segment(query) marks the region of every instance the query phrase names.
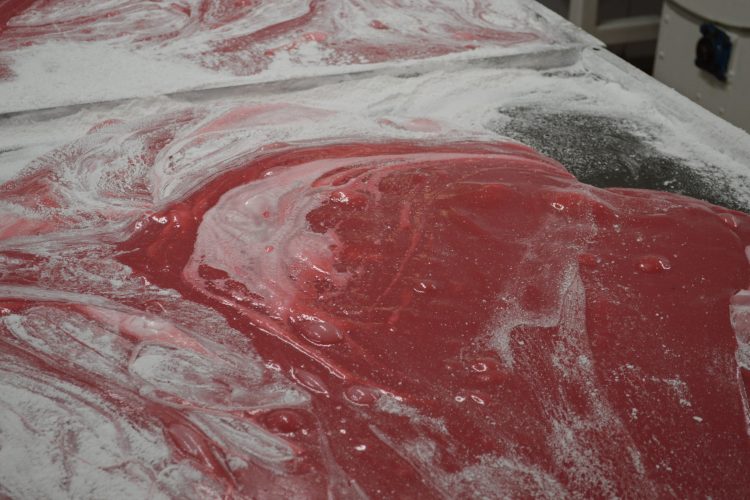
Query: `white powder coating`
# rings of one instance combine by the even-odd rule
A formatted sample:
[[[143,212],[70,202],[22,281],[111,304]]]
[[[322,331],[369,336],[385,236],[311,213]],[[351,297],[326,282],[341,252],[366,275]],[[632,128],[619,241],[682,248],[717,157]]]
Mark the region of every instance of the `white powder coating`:
[[[733,298],[731,306],[731,321],[736,333],[738,346],[737,355],[738,364],[744,368],[750,370],[750,291],[744,290],[737,293]]]
[[[188,462],[175,461],[165,439],[185,439],[179,429],[174,436],[165,435],[164,423],[142,416],[137,402],[181,409],[187,420],[230,453],[227,458],[238,464],[254,461],[273,469],[296,459],[286,442],[262,428],[232,416],[234,412],[306,406],[310,397],[278,376],[270,379],[259,358],[213,313],[195,310],[195,306],[155,321],[139,311],[128,311],[102,298],[117,273],[103,268],[101,291],[92,290],[88,278],[77,286],[88,288],[87,294],[53,292],[31,287],[2,287],[1,296],[37,300],[41,304],[19,315],[3,313],[0,324],[8,336],[2,348],[2,393],[0,397],[0,482],[3,492],[13,497],[124,498],[153,496],[157,498],[199,498],[222,491]],[[65,383],[48,374],[39,374],[25,358],[12,355],[16,348],[55,367],[80,384]],[[138,293],[138,282],[119,274],[119,293]],[[44,300],[64,301],[68,306],[85,310],[88,314],[72,314]],[[175,307],[179,298],[152,294],[167,308]],[[87,380],[101,381],[102,387],[91,387]],[[52,275],[65,272],[63,262],[60,269],[51,269]],[[28,482],[29,473],[44,480]],[[112,399],[101,397],[102,388]],[[71,281],[68,288],[76,289],[75,281]]]
[[[486,455],[479,457],[477,463],[465,468],[458,472],[449,472],[442,470],[439,465],[440,455],[434,442],[425,437],[403,442],[396,442],[375,426],[371,426],[371,431],[384,443],[397,453],[420,473],[422,480],[426,482],[436,494],[446,498],[456,497],[481,498],[503,498],[514,493],[528,495],[538,498],[551,499],[568,498],[570,493],[552,476],[539,468],[524,463],[513,455],[502,457]]]
[[[30,45],[14,39],[13,34],[0,36],[0,53],[14,77],[0,80],[0,113],[157,95],[192,90],[412,66],[416,47],[444,43],[458,45],[447,54],[421,54],[418,59],[434,59],[436,65],[458,60],[479,60],[491,57],[509,57],[545,49],[599,43],[535,3],[518,0],[464,0],[453,2],[427,0],[398,4],[385,1],[359,2],[348,0],[316,4],[327,22],[321,22],[319,15],[297,27],[284,28],[285,23],[303,19],[314,3],[284,0],[253,3],[226,5],[224,1],[205,2],[186,0],[168,6],[144,2],[96,2],[89,0],[70,0],[51,7],[31,9],[10,20],[7,26],[23,31],[46,26]],[[403,44],[403,53],[381,61],[369,61],[367,50],[351,53],[340,50],[345,44],[382,47]],[[492,29],[531,35],[527,39],[491,40],[481,30]],[[281,28],[281,35],[268,39],[263,33]],[[98,20],[75,27],[86,14]],[[389,28],[375,30],[370,23],[377,21]],[[480,30],[478,39],[468,35],[473,26]],[[221,45],[233,46],[230,53],[222,53]],[[258,34],[263,38],[240,41]],[[456,32],[441,30],[455,25]],[[460,42],[472,48],[459,47]]]
[[[104,43],[90,44],[57,41],[10,52],[17,78],[0,83],[0,112],[139,97],[148,99],[97,104],[5,117],[0,120],[0,181],[53,168],[57,176],[53,191],[69,209],[27,207],[22,201],[3,203],[0,231],[21,221],[42,225],[49,217],[62,217],[73,231],[86,231],[92,221],[109,223],[111,229],[129,228],[139,214],[160,209],[225,169],[262,153],[270,143],[354,138],[442,140],[498,138],[488,125],[507,118],[497,108],[527,105],[551,110],[584,112],[631,120],[655,148],[695,166],[716,165],[735,178],[738,197],[750,203],[747,163],[750,141],[743,133],[707,115],[670,91],[640,77],[607,54],[587,50],[572,56],[569,48],[593,42],[577,37],[542,10],[518,1],[498,1],[491,22],[545,31],[560,42],[484,49],[434,58],[430,64],[408,62],[323,65],[326,54],[314,41],[280,54],[262,74],[239,76],[174,56],[192,43],[207,45],[205,37],[187,37],[163,48],[123,49]],[[211,411],[190,413],[191,423],[233,451],[227,462],[237,471],[257,460],[273,470],[294,459],[288,444],[266,431],[230,418],[228,412],[309,406],[309,394],[282,377],[264,381],[269,372],[251,348],[213,312],[184,305],[176,294],[155,289],[131,276],[127,269],[98,269],[92,257],[88,276],[68,275],[62,258],[41,282],[65,282],[70,296],[3,286],[3,296],[48,301],[52,298],[77,304],[98,320],[43,304],[23,316],[3,313],[2,323],[19,348],[66,360],[67,365],[106,379],[145,399],[175,406],[197,404]],[[14,359],[3,360],[0,396],[0,493],[23,497],[207,497],[218,492],[188,463],[170,461],[166,435],[152,425],[122,413],[87,389],[37,375]],[[597,388],[586,337],[583,288],[576,268],[550,270],[559,306],[542,317],[528,318],[519,313],[503,318],[487,333],[509,367],[534,345],[513,343],[513,330],[518,325],[558,326],[568,335],[549,356],[559,377],[584,382],[588,413],[572,414],[567,393],[552,394],[542,385],[535,387],[554,424],[547,439],[558,463],[571,464],[574,485],[613,491],[612,477],[626,478],[642,496],[653,496],[653,487],[624,427]],[[417,468],[439,493],[489,497],[496,493],[482,486],[490,483],[552,499],[568,494],[550,474],[513,456],[482,456],[478,463],[452,474],[437,474],[435,445],[426,439],[401,444],[374,428],[377,436]],[[731,315],[738,341],[737,364],[750,370],[750,298],[742,291],[733,300]],[[377,408],[438,432],[446,432],[441,421],[420,415],[407,405],[386,397]],[[106,297],[149,297],[169,311],[159,319],[116,307]],[[628,451],[629,463],[603,463],[586,448],[588,438]],[[42,256],[76,258],[74,232],[68,241],[46,241],[34,250]],[[146,131],[169,134],[169,140],[152,152],[153,138]],[[10,250],[35,241],[30,237],[2,243]],[[155,97],[165,93],[227,86],[213,91]],[[686,402],[687,389],[676,382],[664,381]],[[260,84],[302,77],[303,83]],[[332,476],[346,481],[331,458]],[[366,70],[373,74],[341,77],[335,75]],[[741,384],[750,433],[750,409]],[[237,353],[215,347],[225,343],[236,347]],[[1,262],[6,270],[16,265],[11,259]],[[353,496],[357,486],[349,484],[346,491]],[[383,23],[399,22],[383,14]]]
[[[746,134],[689,103],[686,99],[652,81],[644,81],[612,57],[602,53],[586,51],[574,66],[547,70],[483,68],[464,63],[406,78],[388,74],[344,81],[320,79],[319,86],[304,91],[274,87],[243,87],[243,91],[227,89],[170,98],[163,98],[16,116],[0,121],[0,179],[7,179],[44,152],[75,139],[103,120],[115,120],[77,143],[88,152],[65,169],[72,170],[89,169],[88,178],[95,182],[97,158],[103,155],[121,166],[123,172],[135,167],[153,178],[158,189],[153,195],[162,202],[179,195],[210,172],[204,168],[222,168],[229,158],[249,154],[273,142],[303,141],[321,137],[420,138],[443,139],[452,138],[497,139],[490,126],[507,119],[497,108],[526,105],[552,112],[581,112],[624,120],[637,125],[637,132],[656,149],[710,176],[713,168],[732,179],[729,188],[737,199],[750,207],[750,182],[745,159],[750,156],[750,143]],[[238,107],[273,106],[300,106],[321,110],[312,116],[302,108],[283,118],[281,109],[267,111],[268,120],[250,117],[226,130],[220,126],[213,132],[201,128]],[[177,136],[158,153],[152,164],[142,162],[146,145],[137,133],[122,140],[124,130],[138,130],[148,126],[174,128]],[[76,194],[83,205],[94,186],[79,186]],[[528,56],[523,64],[540,63],[539,56]],[[67,163],[74,159],[68,154],[51,159]],[[184,168],[197,170],[191,174],[177,174]]]
[[[152,488],[151,476],[155,467],[169,455],[167,446],[154,445],[161,440],[160,431],[134,425],[92,394],[50,377],[36,376],[23,366],[11,367],[8,360],[4,358],[0,397],[0,434],[2,441],[0,452],[0,480],[3,492],[14,497],[35,498],[48,497],[54,493],[72,498],[116,497],[121,498],[146,497]],[[156,498],[167,498],[164,494],[158,492]]]
[[[160,95],[170,89],[182,90],[200,87],[216,81],[217,76],[215,72],[180,59],[161,58],[147,53],[136,53],[126,48],[55,41],[36,46],[24,47],[13,52],[14,63],[13,68],[18,77],[5,81],[0,80],[0,93],[3,97],[0,113],[49,108],[64,105],[113,100],[134,97],[151,97]]]
[[[730,307],[730,319],[736,336],[737,344],[736,360],[738,365],[737,374],[737,378],[738,388],[743,405],[747,424],[747,432],[750,437],[750,404],[743,379],[742,369],[750,373],[750,290],[742,290],[735,295],[732,299]],[[750,261],[750,246],[745,251]]]
[[[544,106],[552,110],[578,110],[635,121],[656,148],[694,163],[719,165],[737,178],[740,189],[747,178],[742,157],[750,147],[737,130],[716,122],[708,135],[695,124],[703,115],[667,91],[644,88],[607,57],[587,52],[571,67],[544,70],[499,68],[462,65],[405,78],[392,73],[345,81],[321,80],[319,87],[299,90],[256,87],[110,104],[9,117],[0,122],[0,164],[5,180],[23,170],[30,175],[53,167],[57,177],[52,190],[67,209],[25,207],[22,202],[4,204],[1,210],[20,219],[41,224],[50,217],[63,217],[72,229],[85,232],[93,220],[121,231],[145,211],[155,211],[196,188],[221,171],[263,153],[273,143],[354,138],[442,140],[498,138],[487,125],[504,117],[496,109],[508,105]],[[132,351],[111,338],[114,325],[89,325],[51,310],[36,315],[47,320],[22,328],[18,318],[6,317],[7,325],[35,350],[44,350],[38,335],[47,332],[85,338],[97,356],[86,350],[73,352],[67,343],[56,347],[95,372],[121,381],[145,398],[190,400],[222,413],[239,408],[307,407],[309,396],[283,381],[275,385],[261,385],[252,373],[267,372],[260,361],[248,354],[218,363],[195,347],[179,353],[171,350],[179,336],[161,334],[177,329],[194,340],[213,330],[196,314],[174,315],[155,329],[149,318],[136,317],[126,325],[140,328],[141,347]],[[638,451],[631,444],[622,425],[596,387],[584,338],[578,338],[573,346],[562,346],[550,361],[563,378],[588,381],[590,414],[570,414],[565,396],[552,396],[543,385],[537,388],[555,423],[547,439],[560,464],[573,464],[572,485],[614,491],[612,477],[627,477],[647,495],[651,492]],[[24,444],[32,437],[19,433],[18,444],[3,449],[9,458],[0,478],[12,492],[27,496],[50,495],[64,491],[73,496],[99,492],[100,484],[119,484],[116,496],[138,495],[155,489],[167,496],[196,496],[178,488],[178,484],[204,484],[205,476],[183,463],[169,463],[166,438],[156,434],[142,444],[136,467],[117,483],[106,469],[74,469],[89,478],[89,482],[61,487],[58,482],[35,483],[36,491],[10,480],[18,471],[10,466],[22,456],[60,477],[68,473],[44,462],[59,447],[56,435],[45,438],[44,453],[30,455]],[[513,456],[485,457],[481,463],[455,474],[439,474],[426,444],[393,443],[392,447],[419,467],[437,491],[487,495],[476,478],[489,478],[511,490],[535,491],[550,498],[565,495],[561,486],[544,471]],[[228,461],[239,470],[249,461],[259,460],[273,468],[291,460],[290,452],[276,437],[263,430],[201,414],[191,415],[192,424],[235,451]],[[526,340],[513,344],[513,326],[576,324],[575,308],[580,301],[575,272],[558,269],[551,274],[562,277],[559,308],[540,318],[499,317],[495,343],[509,367],[521,351],[535,348]],[[72,289],[98,275],[101,295],[140,293],[141,287],[128,274],[92,269],[91,276],[68,276]],[[586,450],[589,438],[628,451],[629,462],[618,465],[600,462]],[[439,431],[440,423],[414,413],[407,405],[381,407],[382,411],[401,414],[427,428]],[[50,256],[75,242],[46,242],[35,251]],[[103,464],[115,461],[122,451],[104,446],[99,452]],[[81,415],[82,426],[112,420],[113,415]],[[82,434],[88,450],[108,436]],[[742,306],[735,306],[735,327],[741,340]],[[166,132],[171,138],[153,152],[154,137]],[[48,395],[37,404],[53,412],[55,403]],[[52,387],[54,397],[67,399],[72,392]],[[685,105],[684,112],[668,111],[670,102]],[[247,373],[238,379],[237,362],[245,363]],[[6,290],[6,296],[25,296],[26,292]],[[174,372],[195,382],[182,385]],[[126,439],[139,440],[139,426]],[[226,389],[250,384],[252,391]],[[177,298],[157,297],[159,301],[174,302]],[[742,191],[743,199],[750,200],[750,191]],[[5,245],[23,246],[22,239]],[[107,303],[89,304],[106,310]],[[219,320],[204,310],[211,322]],[[214,348],[200,341],[209,353]],[[262,198],[250,199],[254,207]]]

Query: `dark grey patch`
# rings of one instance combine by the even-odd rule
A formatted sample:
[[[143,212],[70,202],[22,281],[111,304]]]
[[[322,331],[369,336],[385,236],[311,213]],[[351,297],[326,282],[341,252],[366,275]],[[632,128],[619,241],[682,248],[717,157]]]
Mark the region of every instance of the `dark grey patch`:
[[[421,73],[416,72],[412,72],[410,73],[400,73],[394,76],[398,77],[396,78],[405,79],[409,79],[421,76],[423,74]]]
[[[682,194],[732,209],[750,212],[750,206],[741,200],[734,188],[736,181],[715,166],[705,165],[699,170],[692,168],[679,159],[659,152],[643,137],[635,133],[636,125],[626,120],[579,113],[548,113],[528,107],[498,109],[510,120],[497,120],[487,125],[492,131],[524,143],[559,162],[581,181],[601,188],[616,187],[650,189]]]

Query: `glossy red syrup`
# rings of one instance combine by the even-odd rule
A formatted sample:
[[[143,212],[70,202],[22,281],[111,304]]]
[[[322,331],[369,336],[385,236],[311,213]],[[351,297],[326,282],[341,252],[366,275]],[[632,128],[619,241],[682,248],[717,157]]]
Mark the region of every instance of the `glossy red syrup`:
[[[297,449],[299,468],[281,475],[316,471],[321,488],[307,493],[322,496],[332,460],[351,482],[348,487],[376,497],[514,495],[655,496],[712,494],[729,498],[749,495],[750,447],[743,384],[735,359],[737,344],[728,313],[731,296],[749,285],[745,247],[750,241],[750,218],[697,201],[665,193],[595,188],[579,183],[559,165],[519,145],[470,143],[439,145],[394,143],[311,146],[268,154],[217,177],[164,210],[144,217],[120,246],[120,260],[153,283],[222,313],[268,362],[313,396],[309,409],[281,409],[250,416]],[[253,469],[237,477],[222,466],[222,450],[211,447],[209,437],[180,427],[173,436],[174,453],[203,462],[203,470],[242,495],[258,494]]]

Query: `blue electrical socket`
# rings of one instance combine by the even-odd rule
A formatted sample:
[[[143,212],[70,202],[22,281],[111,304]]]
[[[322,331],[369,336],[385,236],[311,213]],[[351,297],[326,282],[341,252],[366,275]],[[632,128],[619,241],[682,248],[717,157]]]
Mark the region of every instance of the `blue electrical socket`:
[[[732,51],[732,42],[727,33],[713,23],[703,23],[700,28],[702,36],[696,47],[696,57],[695,62],[696,66],[708,72],[722,82],[726,82],[728,69]]]

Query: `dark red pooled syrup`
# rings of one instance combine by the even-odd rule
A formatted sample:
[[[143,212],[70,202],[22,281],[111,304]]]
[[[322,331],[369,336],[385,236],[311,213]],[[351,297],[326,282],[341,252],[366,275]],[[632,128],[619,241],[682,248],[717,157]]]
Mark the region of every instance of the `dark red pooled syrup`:
[[[691,199],[655,192],[598,189],[579,183],[559,165],[524,147],[508,144],[463,143],[442,145],[399,143],[335,144],[281,150],[254,159],[205,183],[184,199],[139,221],[131,237],[119,245],[119,259],[152,283],[220,312],[265,360],[311,396],[310,408],[280,408],[248,417],[289,442],[298,454],[297,466],[270,474],[259,466],[236,475],[222,462],[223,452],[199,431],[178,420],[169,429],[175,453],[200,463],[199,468],[239,497],[284,492],[285,476],[315,472],[316,481],[304,495],[352,497],[358,492],[375,497],[581,496],[596,497],[712,496],[730,498],[750,495],[750,449],[743,383],[735,358],[737,343],[728,312],[731,297],[749,284],[745,246],[750,244],[750,218]],[[331,482],[341,471],[348,479],[346,485]]]

